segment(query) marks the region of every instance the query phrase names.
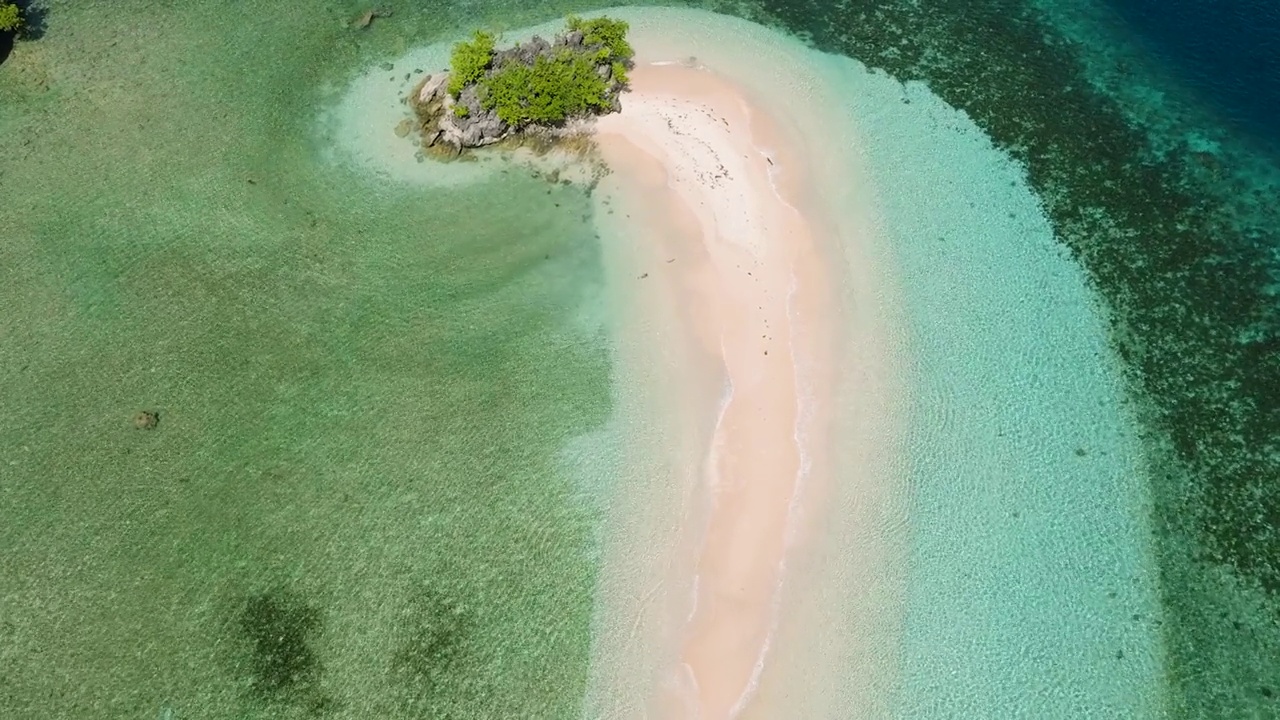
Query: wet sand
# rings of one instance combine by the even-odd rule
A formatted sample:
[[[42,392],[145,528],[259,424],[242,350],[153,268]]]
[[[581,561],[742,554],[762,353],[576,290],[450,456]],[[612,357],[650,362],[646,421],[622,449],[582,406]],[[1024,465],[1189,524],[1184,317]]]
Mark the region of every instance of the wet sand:
[[[672,573],[693,576],[669,578],[671,586],[688,589],[661,621],[677,627],[653,629],[673,638],[666,668],[659,668],[646,716],[732,718],[751,705],[778,623],[788,560],[803,532],[797,510],[804,494],[829,481],[829,466],[821,456],[828,422],[817,398],[831,395],[833,375],[829,328],[835,321],[827,271],[818,250],[820,228],[796,208],[803,175],[798,157],[736,86],[710,71],[674,64],[637,66],[621,113],[602,118],[596,128],[599,150],[625,190],[646,195],[631,207],[653,216],[636,219],[638,239],[654,270],[635,279],[653,282],[678,310],[682,325],[666,341],[697,347],[686,351],[700,366],[682,368],[684,392],[669,392],[669,415],[690,426],[707,425],[703,444],[679,455],[693,481],[676,551],[689,561],[670,563]]]

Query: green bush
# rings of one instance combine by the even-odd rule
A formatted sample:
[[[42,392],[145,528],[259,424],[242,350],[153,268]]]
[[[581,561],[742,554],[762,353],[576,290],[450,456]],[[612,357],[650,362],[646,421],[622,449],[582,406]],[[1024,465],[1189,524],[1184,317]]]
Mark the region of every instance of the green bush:
[[[451,71],[448,92],[455,97],[468,85],[481,79],[492,61],[496,38],[491,34],[477,29],[471,41],[458,43],[453,49],[451,59]]]
[[[622,61],[615,61],[612,62],[611,67],[612,76],[620,85],[627,85],[629,81],[625,65]]]
[[[596,72],[599,65],[607,64],[616,82],[625,84],[633,50],[626,38],[627,22],[607,18],[583,19],[571,15],[567,20],[568,30],[582,32],[585,46],[597,48],[590,52],[562,47],[556,49],[553,54],[538,56],[531,66],[516,60],[509,60],[493,71],[495,39],[493,35],[478,30],[471,40],[459,43],[453,47],[448,92],[456,98],[467,87],[475,83],[483,108],[494,111],[506,123],[517,126],[533,123],[558,124],[572,116],[609,108],[611,104],[610,84]],[[468,116],[466,108],[455,104],[454,113],[460,118]]]
[[[23,25],[23,18],[20,9],[17,5],[6,2],[0,2],[0,32],[11,32],[20,30]]]
[[[608,52],[608,56],[600,58],[602,61],[623,62],[630,60],[635,53],[626,38],[629,27],[627,22],[604,17],[585,19],[572,15],[567,18],[568,30],[583,32],[584,44],[603,46]]]
[[[498,116],[507,123],[516,126],[532,123],[554,124],[562,122],[568,117],[592,110],[604,110],[610,106],[606,81],[597,74],[594,60],[589,56],[562,49],[554,58],[539,57],[532,66],[516,63],[507,64],[487,80],[483,103],[486,109],[495,109]]]

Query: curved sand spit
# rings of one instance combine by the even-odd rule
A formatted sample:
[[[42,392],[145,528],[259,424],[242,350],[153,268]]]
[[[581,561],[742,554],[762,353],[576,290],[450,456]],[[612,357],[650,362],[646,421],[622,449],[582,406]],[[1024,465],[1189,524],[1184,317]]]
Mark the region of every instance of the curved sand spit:
[[[1157,594],[1142,556],[1140,474],[1128,468],[1113,392],[1098,381],[1105,343],[1078,269],[1063,257],[1022,172],[970,120],[914,83],[904,84],[751,23],[707,12],[666,8],[614,8],[607,13],[629,21],[641,64],[622,112],[599,123],[601,149],[614,170],[594,194],[607,284],[583,288],[583,320],[614,332],[614,413],[608,425],[581,439],[592,462],[571,467],[606,514],[584,718],[871,718],[1024,708],[1031,697],[1046,717],[1122,708],[1132,717],[1158,705],[1160,655],[1156,625],[1130,619],[1155,612]],[[355,163],[389,179],[447,188],[497,176],[502,162],[420,164],[393,133],[410,83],[388,83],[382,70],[370,70],[324,121],[322,131]],[[1024,479],[1042,476],[1052,448],[1064,448],[1073,481],[1039,486]],[[451,47],[444,42],[411,53],[399,67],[444,67]],[[1106,587],[1126,587],[1116,602],[1099,598]],[[1124,668],[1109,662],[1118,642],[1125,650]],[[693,52],[710,72],[680,65]],[[1074,462],[1089,437],[1089,463]],[[523,31],[554,34],[559,22]]]
[[[651,291],[672,294],[686,322],[685,332],[667,334],[668,341],[693,343],[701,367],[683,371],[686,391],[671,394],[689,427],[704,419],[711,432],[688,456],[702,510],[689,512],[681,549],[692,561],[677,564],[694,577],[669,579],[689,592],[683,608],[666,619],[678,627],[658,629],[674,638],[666,669],[659,666],[645,714],[650,717],[729,718],[752,706],[783,609],[784,576],[796,543],[801,493],[826,473],[824,462],[812,462],[828,423],[812,398],[831,393],[830,325],[834,322],[826,267],[819,256],[814,225],[792,204],[800,188],[784,172],[799,167],[795,154],[765,116],[732,83],[710,71],[673,62],[637,66],[621,113],[601,118],[597,127],[598,146],[631,200],[640,239],[659,262]]]

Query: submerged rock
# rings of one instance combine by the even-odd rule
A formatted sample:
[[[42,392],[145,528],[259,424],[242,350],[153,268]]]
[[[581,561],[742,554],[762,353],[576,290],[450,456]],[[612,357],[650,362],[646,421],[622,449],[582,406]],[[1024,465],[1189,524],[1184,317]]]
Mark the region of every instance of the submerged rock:
[[[390,17],[394,11],[389,9],[375,8],[364,12],[352,22],[352,27],[356,29],[364,29],[369,27],[375,19]]]

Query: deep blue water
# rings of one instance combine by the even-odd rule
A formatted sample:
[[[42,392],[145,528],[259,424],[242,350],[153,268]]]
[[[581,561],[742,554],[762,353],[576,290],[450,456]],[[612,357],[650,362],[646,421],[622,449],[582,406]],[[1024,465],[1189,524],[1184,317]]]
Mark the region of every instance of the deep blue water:
[[[1165,63],[1185,85],[1207,103],[1236,131],[1249,134],[1274,151],[1280,152],[1280,3],[1275,0],[1109,0],[1110,4],[1124,19],[1146,48]]]

